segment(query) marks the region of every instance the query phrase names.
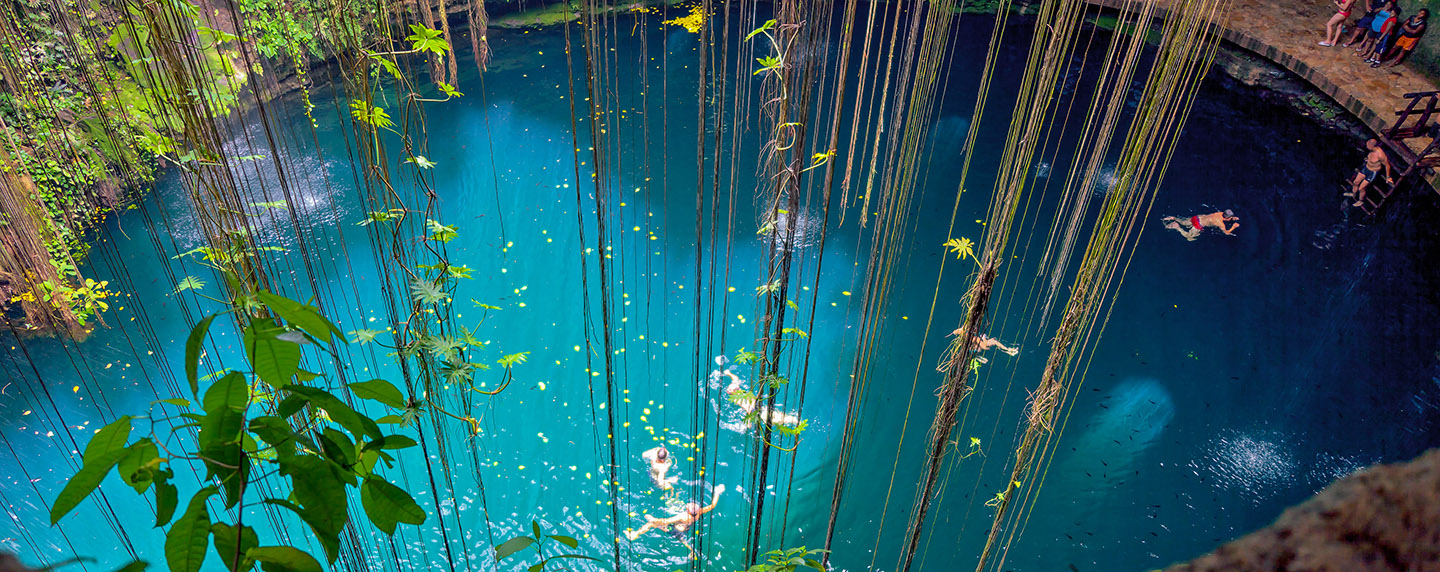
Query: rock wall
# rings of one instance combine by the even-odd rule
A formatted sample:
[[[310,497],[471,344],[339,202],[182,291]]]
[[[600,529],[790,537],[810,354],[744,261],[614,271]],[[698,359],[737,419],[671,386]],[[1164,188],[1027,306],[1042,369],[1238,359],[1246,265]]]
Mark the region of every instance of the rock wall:
[[[1281,571],[1344,572],[1389,571],[1425,572],[1440,571],[1440,447],[1406,463],[1374,466],[1335,482],[1313,498],[1284,512],[1271,526],[1219,547],[1215,551],[1190,562],[1166,568],[1173,572],[1226,571]]]

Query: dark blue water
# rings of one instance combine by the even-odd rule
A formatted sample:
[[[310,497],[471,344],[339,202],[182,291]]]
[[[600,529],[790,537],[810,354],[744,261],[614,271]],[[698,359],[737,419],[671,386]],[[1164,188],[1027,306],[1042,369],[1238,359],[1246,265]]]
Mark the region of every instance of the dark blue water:
[[[588,242],[579,239],[563,40],[557,29],[490,33],[497,61],[482,85],[469,63],[462,63],[461,100],[425,107],[440,221],[460,228],[449,258],[477,269],[456,295],[458,320],[479,320],[470,298],[497,306],[476,335],[493,343],[484,359],[531,351],[512,388],[467,412],[483,420],[480,436],[454,424],[424,434],[430,456],[410,449],[386,475],[413,492],[432,517],[387,543],[356,513],[360,558],[375,566],[496,568],[487,550],[538,520],[581,538],[584,553],[608,558],[614,501],[624,530],[666,504],[649,485],[639,453],[663,440],[677,456],[681,499],[707,496],[713,484],[727,485],[700,546],[709,569],[735,569],[743,559],[749,504],[768,495],[762,549],[823,544],[858,329],[870,230],[857,227],[858,204],[832,215],[822,275],[813,281],[816,247],[802,248],[801,312],[815,312],[803,414],[810,424],[795,454],[777,453],[770,490],[748,490],[754,450],[734,407],[724,400],[714,357],[753,347],[767,241],[758,235],[752,181],[737,181],[737,199],[720,198],[718,239],[695,231],[695,36],[652,17],[618,43],[625,154],[612,200],[617,440],[621,494],[612,500],[606,485],[605,410],[591,404],[593,375],[586,372],[581,256],[596,245],[590,185],[580,189]],[[1438,212],[1434,192],[1419,190],[1391,203],[1376,220],[1344,214],[1337,185],[1361,158],[1357,142],[1298,120],[1293,113],[1212,79],[1202,91],[1073,403],[1039,493],[1004,555],[1006,570],[1143,570],[1194,556],[1271,520],[1330,481],[1367,464],[1404,459],[1440,442],[1436,320],[1440,315],[1429,226]],[[0,476],[0,546],[38,564],[81,554],[101,559],[94,569],[163,553],[150,504],[114,480],[57,527],[48,527],[48,503],[79,465],[73,451],[116,414],[143,414],[153,400],[186,394],[178,367],[190,324],[212,305],[171,291],[180,276],[217,280],[192,262],[170,258],[203,241],[180,185],[172,178],[105,228],[86,271],[126,294],[105,318],[109,326],[82,343],[6,338],[0,385]],[[952,259],[935,288],[981,61],[993,19],[965,16],[940,110],[880,334],[831,560],[839,570],[895,569],[922,462],[944,336],[957,325],[968,271]],[[973,567],[993,514],[984,504],[1004,484],[1026,397],[1040,378],[1052,330],[1040,329],[1031,288],[1070,152],[1062,148],[1037,159],[1038,186],[1029,238],[1017,241],[991,334],[1022,349],[1014,359],[995,352],[976,380],[955,439],[981,438],[983,452],[948,466],[917,565],[926,571]],[[270,271],[293,297],[316,295],[344,330],[387,325],[373,244],[359,222],[365,214],[335,115],[345,105],[320,90],[318,150],[292,102],[275,113],[291,152],[285,159],[298,226],[281,210],[259,218],[261,243],[286,248]],[[1008,116],[987,115],[953,236],[978,237]],[[1235,238],[1211,232],[1193,243],[1161,227],[1158,219],[1228,208],[1242,218]],[[658,532],[621,546],[636,569],[682,568],[686,550]],[[349,370],[318,362],[330,382],[400,376],[381,350],[351,346]],[[1006,109],[1024,66],[1028,27],[1013,25],[990,109]],[[246,511],[266,544],[300,536],[297,522],[267,523],[256,509]],[[256,201],[286,199],[259,164],[245,175]],[[207,368],[235,364],[234,334],[220,329]],[[796,218],[808,233],[818,232],[820,205],[812,195]],[[253,122],[233,135],[236,148],[252,148],[263,132]],[[638,83],[640,37],[651,51],[648,87]],[[797,383],[781,396],[788,410],[800,407]],[[585,255],[593,289],[600,252]],[[695,282],[697,242],[706,279]],[[753,173],[753,158],[742,156],[738,173]],[[722,262],[712,282],[710,257]]]

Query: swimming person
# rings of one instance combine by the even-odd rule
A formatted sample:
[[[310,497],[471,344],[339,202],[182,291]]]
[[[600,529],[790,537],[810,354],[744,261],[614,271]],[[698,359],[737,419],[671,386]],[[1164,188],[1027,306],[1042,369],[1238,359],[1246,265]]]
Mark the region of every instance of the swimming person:
[[[724,370],[723,374],[731,378],[731,382],[726,389],[727,396],[747,415],[755,412],[758,406],[758,396],[744,393],[743,385],[739,377],[729,370]],[[799,425],[801,419],[796,415],[782,411],[775,411],[765,406],[760,418],[767,423],[783,425],[794,427]]]
[[[660,529],[668,532],[690,550],[691,559],[695,556],[695,551],[685,538],[684,532],[697,521],[700,516],[714,509],[720,496],[725,490],[724,484],[715,486],[710,505],[703,507],[694,502],[687,503],[679,513],[667,518],[658,519],[648,514],[644,515],[646,522],[639,530],[625,532],[626,537],[632,541],[653,529]]]
[[[678,476],[666,478],[666,473],[673,466],[674,462],[667,449],[662,445],[641,453],[643,458],[648,462],[650,476],[655,485],[663,490],[670,490],[678,480]]]
[[[1019,351],[1018,347],[1008,346],[996,339],[984,334],[978,336],[976,352],[998,349],[1003,352],[1012,357],[1018,355]],[[949,336],[956,336],[963,333],[963,327],[953,331]],[[988,363],[988,359],[982,356],[976,356],[975,359],[982,363]]]
[[[1187,218],[1180,218],[1172,216],[1167,216],[1162,219],[1165,228],[1175,230],[1190,241],[1194,241],[1203,231],[1207,227],[1217,228],[1227,235],[1233,235],[1233,231],[1239,227],[1238,217],[1233,215],[1233,211],[1226,209],[1225,211],[1191,216]],[[1235,223],[1227,228],[1226,223]]]
[[[1351,205],[1357,207],[1363,204],[1365,192],[1379,173],[1383,165],[1386,182],[1393,185],[1391,166],[1387,156],[1377,139],[1372,138],[1366,141],[1367,154],[1363,165],[1351,181],[1352,191],[1344,196],[1353,197],[1357,200]]]

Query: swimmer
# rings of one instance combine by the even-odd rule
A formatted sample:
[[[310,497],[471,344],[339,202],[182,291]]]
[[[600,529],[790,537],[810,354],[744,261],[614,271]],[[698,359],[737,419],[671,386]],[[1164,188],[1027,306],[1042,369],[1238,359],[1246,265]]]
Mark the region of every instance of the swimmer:
[[[976,352],[997,349],[1012,357],[1018,355],[1019,351],[1018,347],[1007,346],[998,340],[982,333],[978,338]],[[988,359],[982,356],[978,356],[974,358],[981,363],[988,363]],[[950,335],[955,336],[960,335],[964,329],[963,327],[953,331]]]
[[[673,486],[678,480],[678,476],[666,478],[666,473],[673,466],[674,462],[667,449],[662,445],[641,453],[643,458],[648,462],[650,476],[655,485],[663,490],[671,490]]]
[[[654,529],[667,531],[689,549],[691,558],[695,557],[695,551],[686,539],[684,534],[687,529],[697,521],[700,516],[714,509],[720,496],[725,490],[724,484],[715,486],[711,502],[708,506],[702,507],[694,502],[687,503],[679,514],[666,518],[658,519],[648,514],[644,515],[647,522],[638,530],[625,532],[626,537],[632,541]]]
[[[726,387],[726,394],[732,396],[732,401],[747,415],[753,413],[757,408],[758,397],[750,395],[741,395],[736,397],[737,393],[744,391],[742,381],[732,372],[726,369],[723,373],[731,379],[731,383]],[[770,424],[776,424],[794,427],[799,425],[801,421],[798,416],[782,411],[775,411],[767,407],[760,416],[762,420]]]
[[[1225,211],[1191,216],[1187,218],[1179,218],[1171,216],[1164,217],[1162,221],[1165,228],[1177,231],[1189,241],[1194,241],[1203,231],[1207,227],[1217,228],[1227,235],[1233,235],[1233,231],[1239,227],[1238,218],[1230,209]],[[1234,223],[1227,228],[1226,223]]]
[[[1351,180],[1351,190],[1344,195],[1356,199],[1352,206],[1358,207],[1363,204],[1366,191],[1383,168],[1386,182],[1392,185],[1394,184],[1391,171],[1391,165],[1387,155],[1377,140],[1372,138],[1366,141],[1367,154],[1361,168]]]

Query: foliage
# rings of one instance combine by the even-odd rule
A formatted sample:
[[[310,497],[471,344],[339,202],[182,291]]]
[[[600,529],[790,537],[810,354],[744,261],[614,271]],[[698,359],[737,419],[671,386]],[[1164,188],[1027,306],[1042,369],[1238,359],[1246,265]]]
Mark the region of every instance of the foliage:
[[[958,260],[968,257],[975,261],[978,266],[980,263],[974,252],[974,244],[970,239],[962,237],[958,239],[952,237],[943,244],[951,253],[956,254]]]
[[[822,571],[826,570],[822,563],[813,557],[828,552],[821,549],[812,549],[808,550],[804,547],[797,548],[773,550],[764,554],[766,560],[748,568],[745,572],[794,572],[802,568],[809,568]]]
[[[245,511],[238,511],[233,523],[223,522],[222,513],[210,514],[212,497],[225,508],[262,505],[291,512],[308,525],[332,564],[339,556],[339,537],[349,521],[349,489],[357,489],[365,516],[381,531],[392,536],[400,524],[419,525],[426,521],[426,514],[410,494],[385,479],[378,465],[393,466],[390,452],[414,446],[415,441],[403,435],[383,433],[376,421],[347,405],[343,392],[395,407],[401,390],[380,379],[333,390],[305,383],[318,377],[299,368],[303,345],[343,343],[338,328],[311,306],[264,291],[254,292],[255,306],[237,310],[248,371],[229,371],[200,392],[197,376],[200,345],[217,314],[206,317],[193,330],[186,347],[186,375],[199,410],[186,398],[161,400],[151,405],[149,434],[130,441],[137,417],[123,416],[98,431],[84,450],[81,470],[69,480],[52,505],[51,522],[56,524],[95,491],[112,469],[140,495],[153,491],[158,528],[170,524],[163,549],[172,572],[197,572],[212,552],[233,572],[250,571],[257,562],[266,570],[322,570],[316,557],[290,546],[260,546],[254,530],[243,523]],[[203,487],[187,499],[180,498],[177,475],[197,474],[204,467]],[[175,435],[193,427],[199,431],[192,448],[180,449]],[[156,433],[169,419],[186,421],[164,436]],[[266,487],[252,486],[264,475],[273,472],[289,480],[268,478]],[[273,399],[257,404],[257,388],[267,388]],[[178,520],[173,517],[182,503],[185,507]]]
[[[569,536],[544,534],[538,522],[532,520],[531,527],[532,535],[524,535],[512,538],[495,547],[495,556],[497,563],[506,559],[527,548],[533,547],[540,559],[537,563],[527,568],[527,572],[542,572],[548,563],[552,561],[571,559],[598,561],[598,559],[585,555],[570,553],[563,553],[546,556],[544,548],[546,542],[551,540],[573,549],[578,548],[578,541],[574,538]]]

